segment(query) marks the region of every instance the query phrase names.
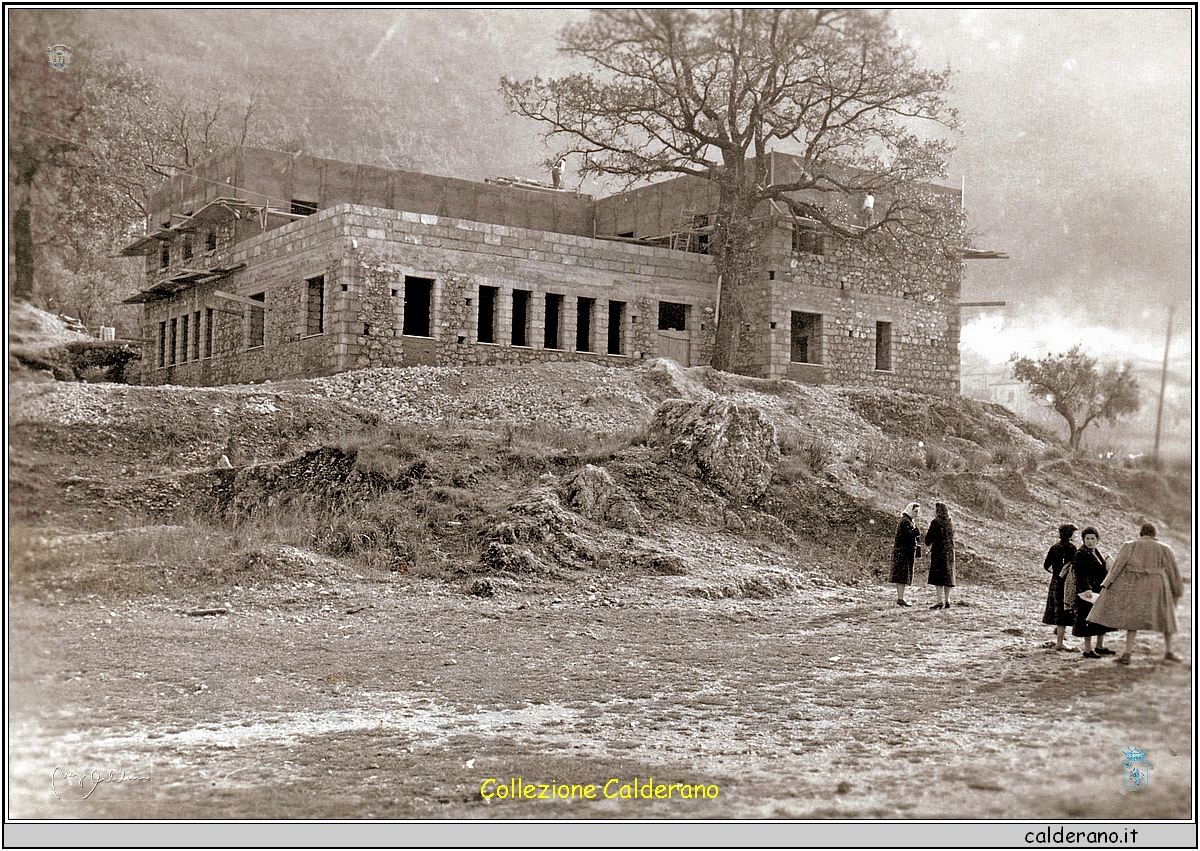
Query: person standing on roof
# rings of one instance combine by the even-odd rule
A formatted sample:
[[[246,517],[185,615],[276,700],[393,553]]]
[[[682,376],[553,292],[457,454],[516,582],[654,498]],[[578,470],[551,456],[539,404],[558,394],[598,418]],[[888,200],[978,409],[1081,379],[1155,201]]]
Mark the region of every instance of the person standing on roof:
[[[562,177],[566,164],[566,158],[562,157],[551,169],[551,173],[554,189],[562,189]]]
[[[872,192],[868,192],[865,196],[862,204],[861,213],[864,225],[867,226],[871,225],[874,215],[874,210],[875,198]]]

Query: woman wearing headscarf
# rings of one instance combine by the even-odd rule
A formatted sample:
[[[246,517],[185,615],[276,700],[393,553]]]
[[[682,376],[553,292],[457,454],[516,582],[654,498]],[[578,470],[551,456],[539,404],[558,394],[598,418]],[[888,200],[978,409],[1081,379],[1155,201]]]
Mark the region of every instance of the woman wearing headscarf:
[[[945,609],[950,607],[949,599],[951,590],[956,584],[955,578],[954,530],[947,506],[943,503],[938,501],[935,505],[935,517],[929,524],[924,540],[929,549],[929,557],[930,561],[928,583],[935,586],[937,597],[937,603],[929,608],[936,609]]]
[[[1093,607],[1093,603],[1077,595],[1091,592],[1096,595],[1101,591],[1107,572],[1104,558],[1098,548],[1099,534],[1094,527],[1089,526],[1082,531],[1083,546],[1078,549],[1073,558],[1072,569],[1076,578],[1075,621],[1072,634],[1084,639],[1084,657],[1095,658],[1105,655],[1114,655],[1112,651],[1103,646],[1104,636],[1108,629],[1102,625],[1089,622],[1088,617]],[[1095,651],[1091,648],[1094,636],[1096,643]]]
[[[912,584],[915,558],[920,557],[920,531],[916,524],[916,519],[919,513],[919,504],[913,501],[903,510],[898,526],[895,539],[893,555],[893,566],[890,581],[897,588],[897,606],[907,607],[911,605],[904,598],[906,587]]]
[[[1064,590],[1065,574],[1072,565],[1076,549],[1072,539],[1077,527],[1070,523],[1059,526],[1059,541],[1050,548],[1044,561],[1044,569],[1052,574],[1042,623],[1055,627],[1056,641],[1045,645],[1059,651],[1072,650],[1064,644],[1066,626],[1074,625],[1073,606],[1065,598]]]

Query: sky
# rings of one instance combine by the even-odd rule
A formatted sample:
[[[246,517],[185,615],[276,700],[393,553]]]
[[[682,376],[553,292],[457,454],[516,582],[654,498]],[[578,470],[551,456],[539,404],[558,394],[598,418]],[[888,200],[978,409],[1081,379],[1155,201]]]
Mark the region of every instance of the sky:
[[[1007,300],[1004,310],[964,311],[963,344],[996,363],[1016,352],[1032,356],[1065,349],[1078,342],[1098,356],[1161,366],[1169,307],[1175,305],[1172,369],[1187,371],[1190,366],[1193,257],[1193,16],[1188,9],[928,9],[894,11],[893,20],[923,61],[935,67],[950,66],[963,127],[950,168],[951,184],[965,178],[965,205],[977,245],[1007,252],[1009,261],[969,261],[963,301]]]

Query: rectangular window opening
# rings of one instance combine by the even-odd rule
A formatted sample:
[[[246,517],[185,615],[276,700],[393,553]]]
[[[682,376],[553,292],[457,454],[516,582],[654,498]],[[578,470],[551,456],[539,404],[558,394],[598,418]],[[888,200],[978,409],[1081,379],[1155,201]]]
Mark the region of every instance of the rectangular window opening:
[[[168,365],[174,365],[177,360],[178,326],[178,320],[174,318],[170,320],[170,324],[168,358]]]
[[[891,371],[892,365],[891,349],[892,343],[892,322],[878,321],[876,325],[875,367],[876,371]]]
[[[822,316],[818,314],[799,312],[792,312],[791,362],[798,363],[818,364],[822,363],[821,350]]]
[[[193,313],[192,356],[192,360],[199,360],[201,357],[201,312],[198,310]]]
[[[432,319],[431,315],[432,303],[432,296],[434,281],[430,279],[411,276],[404,276],[404,311],[403,332],[404,336],[431,337]]]
[[[521,290],[513,290],[513,310],[512,345],[526,347],[530,345],[531,315],[530,307],[532,295],[531,291]]]
[[[205,250],[209,252],[215,251],[217,247],[217,236],[216,231],[211,229],[206,232],[205,239]]]
[[[579,297],[577,301],[576,351],[589,352],[593,351],[592,340],[592,328],[595,299]]]
[[[190,234],[184,238],[182,248],[182,260],[186,261],[192,259],[193,255],[193,242]]]
[[[314,214],[318,211],[318,206],[317,202],[313,202],[297,199],[291,199],[291,213],[295,215],[301,215],[306,216]]]
[[[203,349],[205,358],[212,358],[213,352],[214,310],[211,308],[205,308],[205,323],[204,342]]]
[[[564,296],[560,294],[546,294],[545,319],[545,328],[544,349],[561,349],[561,322],[562,308]]]
[[[658,327],[659,331],[687,331],[687,321],[688,305],[679,303],[659,302]]]
[[[812,228],[802,227],[794,223],[792,233],[792,253],[797,254],[804,253],[818,255],[823,255],[825,251],[825,235]]]
[[[610,355],[624,355],[623,342],[623,328],[626,309],[626,303],[618,301],[609,301],[608,341],[607,350]]]
[[[160,254],[160,270],[168,268],[170,264],[170,248],[169,243],[164,241],[161,247]]]
[[[307,279],[307,303],[306,334],[311,335],[323,334],[324,330],[324,275],[320,275]]]
[[[497,288],[486,286],[480,286],[479,291],[478,316],[478,326],[477,341],[481,343],[495,343],[495,315]]]
[[[263,347],[265,341],[265,308],[251,306],[249,310],[250,335],[249,348]],[[251,300],[265,303],[265,291],[250,296]]]
[[[185,363],[189,360],[190,338],[190,314],[184,314],[180,319],[181,358],[180,363]]]
[[[165,320],[159,323],[158,348],[158,367],[163,367],[166,365],[167,349],[167,323]]]

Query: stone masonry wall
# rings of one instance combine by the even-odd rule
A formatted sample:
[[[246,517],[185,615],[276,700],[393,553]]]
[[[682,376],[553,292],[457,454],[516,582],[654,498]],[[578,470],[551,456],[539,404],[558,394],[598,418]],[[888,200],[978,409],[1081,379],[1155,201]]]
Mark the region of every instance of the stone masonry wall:
[[[585,359],[616,364],[661,355],[656,313],[659,300],[688,304],[691,315],[691,363],[704,363],[711,355],[715,290],[711,261],[706,256],[574,236],[374,208],[350,207],[345,216],[346,232],[356,243],[349,256],[357,269],[360,298],[379,320],[390,317],[394,342],[351,349],[356,367],[409,361],[404,349],[415,341],[400,334],[404,326],[403,280],[408,276],[435,280],[432,336],[438,364],[455,365]],[[495,288],[494,343],[479,343],[480,286]],[[513,346],[514,289],[530,292],[527,346]],[[545,347],[547,294],[562,295],[559,349]],[[621,355],[608,355],[609,301],[625,302]],[[578,299],[593,299],[589,351],[576,351]]]
[[[961,258],[932,249],[920,260],[890,261],[871,244],[844,242],[828,237],[824,254],[791,251],[791,226],[783,220],[776,225],[769,241],[771,255],[766,267],[774,273],[769,376],[850,385],[872,385],[923,392],[956,393],[959,389],[959,300],[962,274]],[[820,313],[823,327],[819,366],[801,366],[791,363],[791,312]],[[876,370],[876,322],[891,322],[891,370]]]
[[[235,244],[220,242],[216,254],[203,260],[205,266],[245,263],[247,267],[213,283],[189,288],[172,296],[146,303],[143,312],[143,338],[150,343],[142,363],[143,384],[217,385],[330,374],[347,368],[338,357],[345,347],[346,326],[339,316],[347,303],[342,257],[344,250],[335,218],[325,211]],[[171,320],[179,321],[189,314],[189,350],[184,358],[184,340],[177,340],[175,364],[159,365],[159,324],[166,321],[169,334]],[[324,275],[326,329],[323,334],[308,335],[308,278]],[[215,296],[215,290],[245,297],[264,292],[263,346],[251,346],[249,305]],[[195,316],[198,311],[201,318],[198,343],[200,358],[196,359]],[[212,310],[211,355],[207,315]]]
[[[143,360],[143,383],[197,385],[251,382],[328,374],[354,368],[434,362],[449,365],[584,359],[617,364],[662,355],[656,319],[660,300],[689,305],[690,365],[708,362],[712,350],[715,288],[711,259],[701,255],[377,208],[340,205],[240,242],[223,257],[208,257],[205,262],[248,265],[217,282],[146,303],[143,314],[143,331],[151,356]],[[404,338],[405,275],[434,280],[431,338]],[[188,344],[177,341],[175,364],[158,365],[159,323],[179,319],[189,316]],[[214,289],[245,297],[265,292],[264,345],[250,346],[250,306],[214,296]],[[512,346],[513,289],[531,291],[529,346]],[[480,286],[496,287],[495,343],[478,343]],[[308,335],[308,278],[324,275],[324,332]],[[544,348],[546,294],[562,295],[561,349]],[[578,298],[594,298],[590,352],[575,351]],[[625,302],[621,355],[608,355],[609,301]],[[211,357],[205,357],[207,310],[214,306]],[[195,358],[195,311],[201,312],[200,359]],[[151,281],[160,274],[152,263]]]
[[[246,263],[246,267],[214,283],[146,303],[142,328],[149,356],[142,360],[142,383],[208,385],[323,375],[356,368],[431,363],[457,365],[573,360],[620,364],[670,354],[694,366],[711,362],[716,285],[711,257],[687,252],[353,205],[340,205],[232,245],[224,234],[215,253],[192,261],[207,266]],[[792,251],[790,224],[783,220],[762,230],[762,279],[746,293],[746,327],[739,330],[739,373],[812,382],[882,386],[930,392],[957,392],[961,259],[937,254],[896,267],[883,261],[870,245],[829,241],[823,255]],[[434,280],[430,337],[404,337],[405,276]],[[791,363],[792,311],[821,315],[820,364]],[[215,289],[245,297],[265,292],[263,346],[251,346],[251,306],[215,296]],[[670,339],[657,328],[661,302],[686,304],[688,332]],[[513,346],[514,290],[530,292],[527,346]],[[495,288],[494,343],[479,342],[480,287]],[[309,278],[324,278],[324,331],[309,335]],[[546,307],[548,294],[562,295],[560,348],[545,347]],[[624,302],[621,355],[607,354],[610,301]],[[876,322],[892,323],[891,370],[876,370]],[[590,351],[576,351],[578,299],[592,299]],[[160,323],[165,323],[169,343],[171,320],[176,322],[175,363],[159,366]],[[160,272],[152,261],[151,281],[177,268],[174,250],[170,269]],[[211,357],[207,355],[208,310],[212,310]],[[181,320],[186,314],[189,326],[185,344]]]

